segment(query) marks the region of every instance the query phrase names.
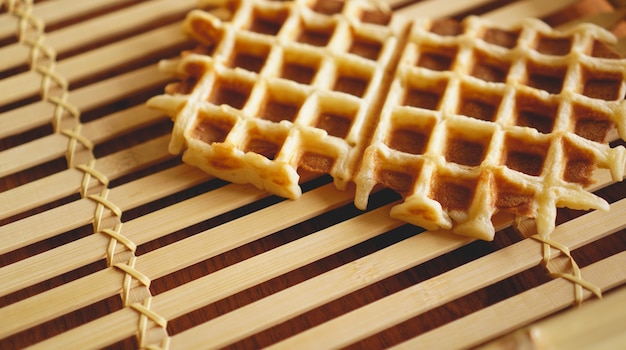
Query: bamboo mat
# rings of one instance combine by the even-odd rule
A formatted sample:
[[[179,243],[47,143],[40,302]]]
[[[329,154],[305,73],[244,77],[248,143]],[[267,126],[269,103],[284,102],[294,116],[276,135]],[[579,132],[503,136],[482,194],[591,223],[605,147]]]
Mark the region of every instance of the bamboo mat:
[[[131,348],[375,348],[455,348],[507,346],[532,333],[545,334],[550,344],[565,344],[557,339],[577,321],[589,319],[586,307],[602,306],[603,313],[587,331],[588,339],[623,344],[626,277],[626,184],[611,182],[609,174],[598,172],[593,190],[612,204],[610,212],[559,211],[558,226],[552,237],[563,249],[554,251],[554,264],[577,262],[584,279],[602,291],[602,301],[566,278],[552,278],[543,265],[542,243],[513,231],[509,215],[497,215],[494,219],[498,232],[493,242],[480,242],[442,232],[429,232],[388,218],[388,209],[399,197],[385,189],[374,194],[369,209],[363,212],[352,207],[353,190],[337,191],[328,177],[306,176],[303,197],[296,201],[282,200],[247,186],[227,184],[186,165],[166,151],[171,123],[166,117],[143,106],[146,99],[161,92],[170,78],[157,71],[157,62],[194,46],[181,31],[181,20],[196,4],[196,0],[43,0],[0,0],[0,349],[31,347],[44,349]],[[503,1],[471,0],[454,2],[439,0],[417,1],[387,0],[393,11],[409,16],[457,17],[478,13],[502,24],[527,16],[542,18],[556,26],[582,18],[622,33],[622,13],[601,0]],[[586,300],[581,307],[573,306],[578,290]]]

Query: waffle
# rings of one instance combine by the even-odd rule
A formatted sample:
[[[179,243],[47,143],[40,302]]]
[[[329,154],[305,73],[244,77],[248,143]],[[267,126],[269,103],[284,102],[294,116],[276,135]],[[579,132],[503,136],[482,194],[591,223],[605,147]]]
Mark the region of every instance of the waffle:
[[[180,82],[167,85],[166,94],[150,98],[148,104],[169,114],[175,120],[169,149],[173,153],[184,152],[182,160],[220,178],[237,183],[249,183],[280,196],[295,199],[302,194],[298,183],[301,170],[330,174],[340,190],[353,181],[356,185],[355,206],[365,209],[374,187],[388,187],[402,194],[402,201],[391,209],[391,216],[430,230],[443,229],[486,240],[494,239],[493,214],[503,210],[521,218],[536,218],[538,233],[546,235],[553,231],[557,207],[608,209],[606,201],[586,191],[596,168],[609,169],[614,180],[622,180],[626,151],[622,146],[611,148],[606,141],[608,132],[616,127],[624,139],[624,105],[626,61],[607,48],[616,38],[596,26],[584,25],[559,33],[538,20],[526,20],[511,28],[500,28],[474,16],[463,21],[420,19],[410,21],[395,17],[363,1],[307,0],[285,1],[250,0],[213,2],[209,11],[192,11],[185,22],[186,31],[201,44],[197,49],[183,54],[179,60],[162,63],[164,69],[180,75]]]
[[[364,209],[372,187],[381,184],[402,193],[404,201],[391,209],[392,216],[429,229],[450,229],[455,233],[490,240],[495,236],[491,216],[500,211],[512,213],[518,218],[535,218],[538,234],[546,236],[554,230],[557,207],[609,209],[604,200],[584,190],[591,182],[595,168],[610,169],[613,179],[622,181],[626,150],[621,146],[612,148],[606,144],[607,133],[617,126],[623,139],[625,134],[624,124],[625,63],[606,46],[615,38],[598,27],[583,25],[566,32],[558,32],[538,20],[527,19],[514,27],[500,28],[476,17],[470,17],[459,23],[449,20],[418,20],[414,22],[379,122],[356,179],[356,205]]]
[[[204,45],[202,49],[187,53],[171,68],[183,77],[183,82],[171,85],[166,89],[170,94],[150,99],[149,105],[165,110],[176,119],[169,150],[175,154],[184,150],[183,160],[223,179],[238,183],[251,183],[260,188],[281,196],[294,199],[301,195],[298,170],[330,174],[338,187],[343,189],[353,177],[369,136],[384,96],[378,92],[389,77],[399,35],[391,24],[389,15],[356,2],[345,3],[333,1],[310,5],[304,1],[275,2],[255,1],[228,2],[221,11],[192,11],[185,22],[185,28],[190,35]]]

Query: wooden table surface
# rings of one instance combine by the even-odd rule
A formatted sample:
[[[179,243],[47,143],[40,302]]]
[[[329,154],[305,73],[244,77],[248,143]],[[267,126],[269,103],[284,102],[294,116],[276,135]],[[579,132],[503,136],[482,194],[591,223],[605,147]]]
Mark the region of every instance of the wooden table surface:
[[[247,333],[226,345],[232,348],[263,348],[525,240],[511,227],[500,230],[492,242],[479,241],[461,244],[450,251],[324,300],[291,316],[274,321],[271,326]],[[244,186],[232,186],[187,169],[178,178],[153,183],[141,191],[153,192],[124,209],[122,221],[126,231],[139,226],[132,223],[165,208],[172,208],[205,193],[226,188],[228,191],[242,193],[239,198],[247,198],[223,212],[138,244],[135,254],[139,261],[162,248],[280,204],[284,201],[276,197],[267,197]],[[410,225],[402,225],[296,268],[201,305],[167,320],[166,331],[170,337],[289,289],[418,235],[423,231]],[[283,228],[281,222],[290,218],[275,215],[270,222],[259,222],[259,230],[270,227],[270,232],[233,246],[226,247],[214,255],[187,262],[187,266],[151,278],[149,293],[155,299],[176,288],[325,230],[334,225],[363,215],[347,199],[334,202],[319,212],[299,219]],[[351,342],[349,348],[387,348],[552,281],[545,268],[540,264],[430,308],[426,311]],[[27,220],[40,217],[61,222],[85,201],[77,191],[51,196],[44,201],[1,217],[0,221],[1,242],[11,242],[8,232],[21,239],[21,231],[51,232],[33,241],[24,240],[18,247],[9,247],[0,253],[0,276],[8,276],[11,266],[94,235],[94,228],[90,220],[65,228],[60,224]],[[78,304],[69,311],[51,312],[39,323],[27,324],[0,337],[0,349],[20,348],[55,337],[127,308],[121,295],[122,276],[116,280],[120,286],[115,294],[99,296]],[[0,315],[11,315],[12,307],[37,299],[31,312],[46,314],[50,303],[59,302],[45,293],[112,269],[105,259],[105,251],[93,253],[99,258],[70,266],[62,273],[47,275],[14,290],[10,288],[0,298]],[[172,122],[162,116],[135,127],[132,133],[119,132],[116,137],[97,144],[93,153],[98,161],[110,155],[155,140],[161,146],[165,144],[157,138],[168,134]],[[0,167],[0,194],[29,186],[52,176],[67,173],[68,166],[64,155],[46,158],[7,174]],[[189,41],[179,42],[121,66],[71,80],[70,96],[114,76],[125,74],[155,63],[161,58],[172,57],[192,45]],[[128,108],[142,108],[142,101],[163,91],[163,80],[124,96],[114,96],[102,103],[95,101],[82,112],[81,120],[87,130],[87,124]],[[626,250],[626,235],[622,224],[616,231],[571,252],[581,269]],[[185,169],[178,157],[164,155],[125,173],[123,171],[107,185],[113,190],[171,169]],[[52,122],[40,123],[9,135],[0,133],[0,160],[9,150],[31,144],[54,133]],[[549,24],[557,25],[594,12],[612,11],[605,1],[579,1],[558,12],[542,16]],[[97,17],[104,13],[114,13],[142,2],[139,1],[119,1],[95,12],[46,26],[50,41],[54,41],[53,33]],[[56,58],[60,63],[147,30],[141,27],[132,33],[121,33],[106,37],[100,42],[67,49]],[[610,204],[626,198],[626,185],[620,182],[595,191]],[[0,119],[41,99],[37,94],[0,105]],[[107,348],[138,348],[140,341],[132,330],[120,339],[102,343]],[[27,74],[26,62],[0,71],[1,86],[6,89],[13,78]],[[173,12],[147,22],[144,27],[163,27],[181,20],[185,11]],[[373,196],[371,210],[396,201],[399,197],[386,189]],[[455,15],[459,19],[469,14],[480,14],[507,5],[510,1],[496,1]],[[559,209],[558,224],[565,223],[584,214],[582,211]],[[330,181],[326,176],[306,183],[307,190],[322,191]],[[8,37],[0,37],[0,49],[17,45],[14,33]],[[84,337],[92,339],[96,345],[103,329],[95,328]],[[48,185],[28,190],[24,196],[37,196],[33,192],[49,193]],[[20,321],[21,316],[11,320],[4,319],[1,328]],[[286,308],[279,299],[274,304],[279,313]],[[82,299],[82,290],[74,290],[71,298]],[[3,12],[1,21],[17,20]],[[40,7],[58,0],[35,2]],[[13,280],[0,280],[0,284],[11,286]],[[613,29],[619,34],[623,31],[621,23]],[[80,175],[59,178],[75,181]],[[123,192],[115,198],[130,199]],[[180,304],[191,302],[181,295]],[[605,294],[609,294],[620,286],[612,286]],[[44,151],[43,148],[26,148],[31,151]],[[176,213],[184,220],[185,210]],[[300,254],[316,255],[305,249]],[[0,89],[0,94],[10,94],[9,91]],[[26,150],[23,156],[27,158],[32,155]],[[190,180],[186,183],[180,179],[188,176]],[[81,254],[81,250],[64,254]],[[239,232],[229,232],[228,235],[238,235]]]

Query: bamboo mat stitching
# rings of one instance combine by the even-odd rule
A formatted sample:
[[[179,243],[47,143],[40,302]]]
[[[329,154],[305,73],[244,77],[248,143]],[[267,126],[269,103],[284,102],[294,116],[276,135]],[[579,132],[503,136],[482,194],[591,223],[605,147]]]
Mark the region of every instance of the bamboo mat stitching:
[[[553,278],[562,278],[574,284],[574,296],[576,305],[581,305],[584,300],[583,293],[583,287],[594,294],[598,298],[602,298],[602,293],[601,288],[585,280],[582,276],[581,270],[577,262],[572,256],[568,247],[547,237],[542,237],[538,235],[534,235],[530,237],[542,243],[543,260],[542,261],[543,266],[549,271],[549,275]],[[558,249],[563,255],[558,257],[564,257],[569,265],[569,271],[563,271],[568,265],[560,266],[556,264],[552,255],[551,248]]]
[[[134,268],[136,259],[136,244],[122,234],[121,209],[108,199],[109,189],[109,180],[106,175],[96,169],[96,160],[93,153],[94,143],[81,133],[80,110],[68,101],[69,93],[69,84],[66,78],[56,72],[56,50],[45,43],[45,23],[33,14],[33,0],[11,1],[6,2],[8,12],[18,18],[17,35],[20,43],[30,48],[28,63],[31,69],[41,75],[42,79],[40,91],[41,99],[54,105],[54,114],[52,120],[54,131],[69,138],[66,156],[68,167],[74,167],[84,173],[79,194],[97,203],[93,220],[94,232],[104,234],[110,238],[106,254],[107,266],[114,267],[124,273],[124,278],[122,294],[123,305],[136,311],[139,315],[137,338],[141,348],[152,349],[169,349],[169,338],[166,330],[167,320],[149,309],[152,298],[149,288],[151,281],[147,276]],[[118,252],[117,243],[121,243],[125,249]],[[157,326],[157,332],[150,332],[151,328]],[[138,281],[139,285],[134,287],[134,281]],[[92,185],[92,179],[98,180]],[[100,193],[93,193],[102,188]]]

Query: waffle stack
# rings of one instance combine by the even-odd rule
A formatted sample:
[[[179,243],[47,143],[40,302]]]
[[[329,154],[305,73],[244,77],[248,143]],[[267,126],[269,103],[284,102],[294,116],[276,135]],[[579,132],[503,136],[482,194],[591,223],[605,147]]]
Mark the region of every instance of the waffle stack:
[[[389,22],[390,16],[374,9],[365,8],[356,2],[326,2],[310,7],[305,2],[233,1],[219,11],[192,11],[185,22],[186,30],[204,46],[196,52],[187,53],[173,68],[185,80],[166,89],[172,95],[153,98],[148,104],[166,110],[176,120],[169,151],[178,153],[185,149],[184,160],[218,177],[237,183],[250,183],[281,196],[294,199],[300,196],[298,169],[331,174],[339,188],[344,188],[353,177],[385,95],[380,93],[395,56],[399,34]]]
[[[606,144],[607,133],[617,126],[623,139],[626,62],[606,47],[615,37],[598,27],[583,25],[561,33],[536,20],[526,20],[512,28],[498,28],[474,16],[461,22],[424,19],[409,21],[392,16],[362,1],[306,0],[283,2],[252,0],[218,3],[219,10],[195,11],[189,14],[185,28],[202,46],[163,66],[181,75],[181,82],[167,86],[167,94],[150,99],[149,104],[170,114],[175,122],[169,151],[178,153],[184,150],[183,160],[221,178],[238,183],[249,183],[278,195],[294,199],[300,196],[298,169],[330,174],[342,190],[350,181],[356,184],[355,205],[365,209],[371,191],[379,185],[399,191],[404,200],[390,211],[392,216],[429,229],[451,229],[456,233],[489,240],[495,235],[491,217],[499,210],[537,219],[538,233],[548,235],[554,227],[557,207],[565,206],[576,209],[607,208],[607,202],[586,191],[596,168],[609,169],[614,179],[622,180],[626,151],[623,147],[612,148]]]

